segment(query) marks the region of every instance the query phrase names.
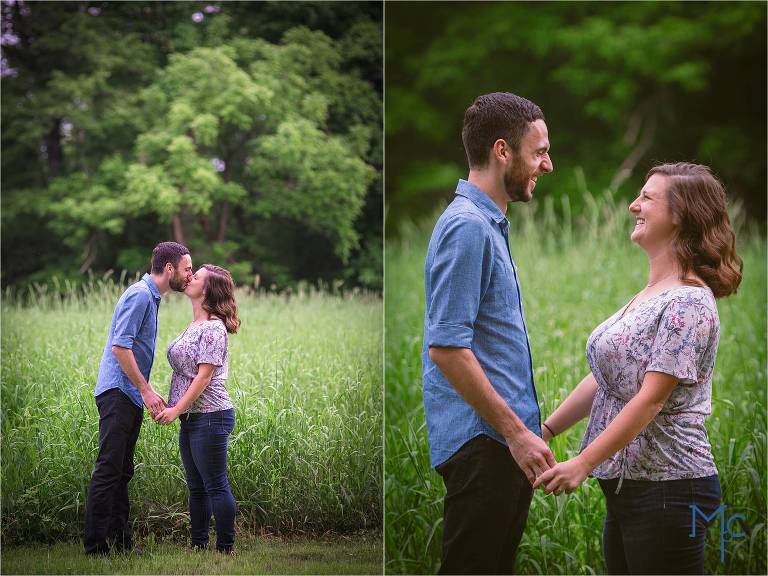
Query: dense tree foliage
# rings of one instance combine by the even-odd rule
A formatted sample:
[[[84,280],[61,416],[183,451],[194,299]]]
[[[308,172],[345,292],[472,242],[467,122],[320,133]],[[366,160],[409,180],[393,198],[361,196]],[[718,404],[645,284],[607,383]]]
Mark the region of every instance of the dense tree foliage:
[[[339,280],[376,289],[381,286],[382,184],[382,52],[381,3],[24,2],[3,3],[2,162],[3,207],[2,230],[3,284],[8,285],[57,276],[74,279],[89,271],[146,270],[150,249],[159,241],[171,238],[189,245],[196,262],[212,261],[229,267],[240,282],[287,285],[297,280]]]
[[[386,39],[387,233],[396,233],[400,220],[431,213],[436,203],[451,196],[457,178],[466,175],[466,164],[460,136],[463,111],[479,93],[510,90],[539,103],[547,117],[555,174],[539,181],[535,196],[556,198],[556,208],[567,195],[572,210],[584,205],[580,197],[586,188],[595,193],[608,189],[627,198],[636,191],[646,170],[655,161],[697,161],[711,165],[755,218],[765,219],[766,149],[766,10],[764,2],[518,2],[510,3],[388,3]]]

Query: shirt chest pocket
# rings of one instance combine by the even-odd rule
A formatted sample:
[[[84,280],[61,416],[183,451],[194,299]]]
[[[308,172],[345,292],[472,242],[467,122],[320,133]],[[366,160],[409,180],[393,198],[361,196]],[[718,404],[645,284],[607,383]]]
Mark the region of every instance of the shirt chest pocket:
[[[514,270],[512,264],[508,258],[496,260],[491,278],[491,283],[489,289],[490,302],[500,315],[508,314],[519,309],[519,293]]]
[[[146,310],[137,336],[146,344],[150,346],[154,346],[157,332],[157,315],[156,310],[153,310],[150,306]]]

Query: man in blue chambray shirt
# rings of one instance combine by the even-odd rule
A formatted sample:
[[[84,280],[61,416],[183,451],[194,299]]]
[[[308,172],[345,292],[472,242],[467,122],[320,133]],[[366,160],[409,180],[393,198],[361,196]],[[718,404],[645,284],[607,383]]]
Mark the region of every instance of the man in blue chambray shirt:
[[[85,517],[84,546],[86,554],[105,554],[111,551],[131,551],[133,547],[129,518],[128,484],[134,473],[133,456],[143,417],[143,405],[147,406],[153,416],[165,407],[165,403],[149,383],[149,379],[156,345],[158,312],[161,296],[172,290],[182,292],[192,277],[192,264],[189,250],[183,245],[173,242],[162,242],[155,247],[152,254],[151,271],[124,292],[116,305],[100,365],[95,394],[99,415],[99,452],[89,487]]]
[[[517,272],[508,244],[509,223],[505,217],[508,202],[530,202],[538,176],[552,171],[547,129],[541,109],[530,101],[510,93],[496,93],[480,96],[465,112],[462,137],[469,164],[469,177],[458,182],[455,198],[437,221],[430,241],[425,266],[426,310],[422,356],[423,395],[432,464],[442,477],[446,488],[444,504],[444,531],[440,574],[513,574],[516,552],[527,518],[535,478],[557,462],[541,436],[540,413],[533,379],[531,355]]]

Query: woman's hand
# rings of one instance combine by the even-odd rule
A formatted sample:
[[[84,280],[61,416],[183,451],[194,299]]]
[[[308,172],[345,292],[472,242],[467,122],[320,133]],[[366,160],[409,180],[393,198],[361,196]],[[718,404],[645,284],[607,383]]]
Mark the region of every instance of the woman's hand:
[[[178,409],[174,406],[175,407],[167,407],[157,414],[155,418],[155,422],[162,425],[169,424],[173,422],[179,415]]]
[[[587,477],[591,471],[580,454],[571,459],[560,463],[541,474],[536,480],[533,486],[534,490],[542,485],[546,494],[553,493],[558,495],[564,492],[570,493],[576,490]]]
[[[541,429],[542,435],[541,437],[543,441],[548,443],[553,437],[553,436],[549,430],[545,425],[542,425]]]

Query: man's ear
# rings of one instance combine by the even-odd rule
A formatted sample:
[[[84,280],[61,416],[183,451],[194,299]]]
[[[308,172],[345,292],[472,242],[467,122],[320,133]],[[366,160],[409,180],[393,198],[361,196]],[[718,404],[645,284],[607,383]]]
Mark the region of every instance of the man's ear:
[[[504,139],[498,138],[494,143],[491,150],[491,155],[497,162],[502,163],[508,163],[511,159],[512,152],[511,148]]]
[[[169,262],[167,263],[166,264],[164,270],[168,272],[172,275],[173,275],[174,271],[173,265]]]

